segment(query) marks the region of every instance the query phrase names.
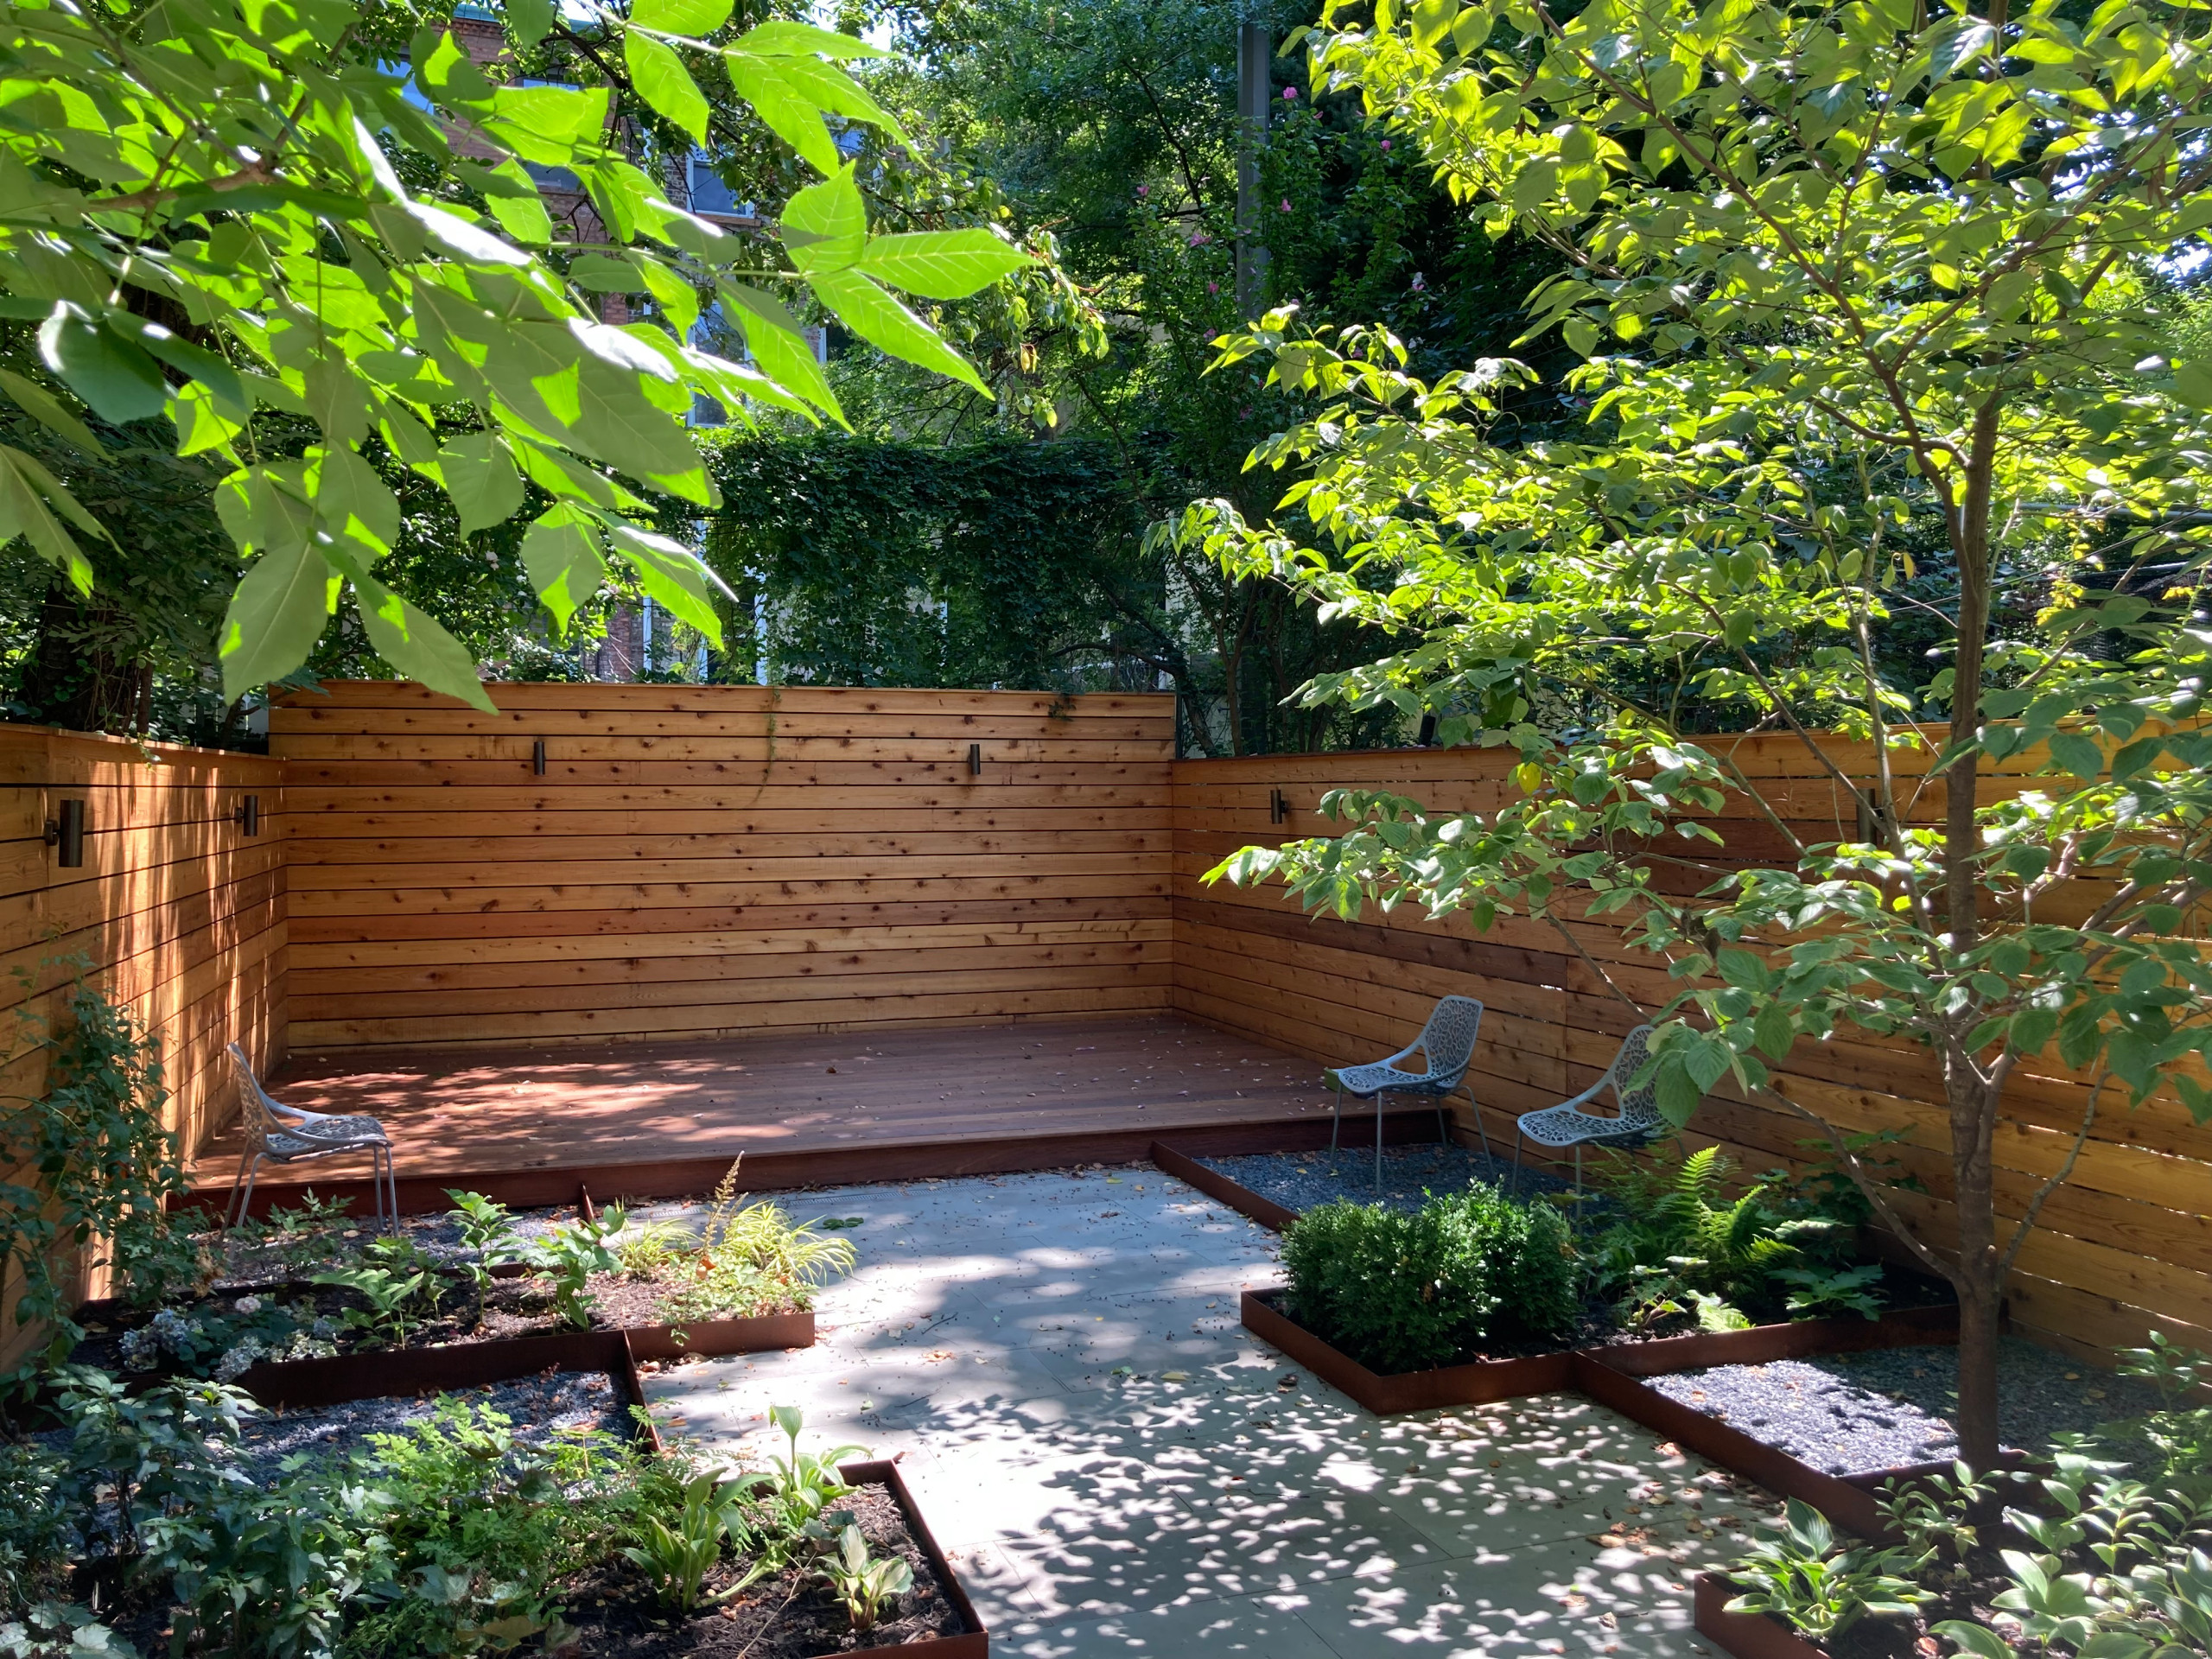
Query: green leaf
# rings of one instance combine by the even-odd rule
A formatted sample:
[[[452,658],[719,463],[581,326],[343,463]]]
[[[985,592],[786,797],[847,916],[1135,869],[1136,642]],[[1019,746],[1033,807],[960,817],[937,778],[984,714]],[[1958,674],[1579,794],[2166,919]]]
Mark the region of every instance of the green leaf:
[[[62,511],[91,523],[82,509],[35,458],[10,446],[0,445],[0,547],[22,535],[41,557],[65,571],[79,594],[90,594],[94,586],[93,569],[53,509],[66,502]]]
[[[58,302],[39,329],[40,351],[45,365],[103,419],[118,425],[161,414],[167,404],[168,389],[160,370],[150,357],[67,302]]]
[[[555,0],[505,0],[505,10],[506,19],[518,42],[526,48],[534,46],[551,30],[556,19]]]
[[[619,524],[610,528],[610,540],[631,563],[644,590],[676,616],[698,630],[718,649],[722,644],[721,621],[714,606],[713,594],[717,589],[728,597],[734,597],[715,573],[687,548],[671,539]]]
[[[965,297],[1013,271],[1037,263],[986,229],[908,233],[870,238],[853,268],[893,287],[931,298],[950,300]]]
[[[2177,396],[2184,403],[2199,409],[2212,409],[2212,369],[2193,360],[2175,363],[2173,369]]]
[[[808,280],[817,294],[855,334],[893,356],[958,379],[988,397],[989,392],[973,367],[902,304],[866,276],[850,270],[810,273]]]
[[[808,274],[836,272],[849,267],[861,257],[868,242],[864,205],[849,165],[836,170],[830,178],[797,192],[786,205],[779,230],[797,269]]]
[[[27,378],[0,368],[0,384],[16,404],[35,418],[92,457],[105,460],[107,452],[92,433],[51,393]]]
[[[625,35],[625,57],[635,90],[657,111],[690,136],[696,144],[705,143],[709,117],[709,104],[674,48],[634,30]]]
[[[1687,1124],[1694,1114],[1701,1099],[1701,1092],[1679,1061],[1671,1059],[1662,1064],[1656,1079],[1655,1098],[1661,1114],[1677,1128]]]
[[[485,129],[526,161],[554,165],[569,165],[579,145],[599,140],[605,130],[610,92],[605,86],[586,90],[552,86],[503,86],[493,92],[493,115],[484,122]]]
[[[524,486],[504,442],[492,434],[473,434],[449,440],[439,451],[439,462],[445,488],[458,512],[461,533],[467,534],[504,523],[523,506],[524,497]]]
[[[1986,1625],[1959,1620],[1947,1620],[1930,1626],[1933,1634],[1948,1639],[1964,1654],[1974,1656],[1975,1659],[2018,1659],[2015,1650]]]
[[[234,701],[264,684],[288,675],[306,662],[337,599],[340,580],[317,552],[302,543],[270,549],[254,559],[234,592],[220,632],[219,648],[226,698]]]
[[[2074,732],[2060,732],[2052,734],[2047,742],[2052,760],[2076,778],[2087,781],[2094,781],[2103,772],[2105,766],[2104,755],[2097,742],[2084,734]]]
[[[779,386],[802,396],[843,425],[846,420],[807,335],[779,300],[749,286],[725,280],[717,284],[717,292],[741,324],[747,350],[762,372]]]
[[[836,175],[840,169],[840,155],[823,120],[821,109],[770,61],[734,51],[725,55],[725,67],[735,91],[749,103],[766,124],[821,174]]]
[[[573,508],[557,505],[535,521],[522,540],[521,553],[531,582],[562,630],[565,630],[572,614],[596,592],[606,578],[607,569],[595,527],[585,515]]]
[[[460,642],[431,617],[375,581],[356,576],[354,585],[360,616],[372,644],[385,660],[428,689],[460,699],[489,714],[497,712],[482,685],[473,660]]]
[[[733,10],[733,0],[636,0],[631,10],[631,22],[635,27],[686,36],[705,37],[727,24]]]
[[[796,22],[773,18],[755,26],[734,43],[734,49],[766,56],[821,55],[841,60],[893,57],[898,54],[855,37]]]
[[[1788,1011],[1778,1004],[1771,1002],[1761,1007],[1754,1020],[1754,1043],[1760,1051],[1777,1062],[1787,1059],[1794,1043],[1796,1033],[1794,1023]]]

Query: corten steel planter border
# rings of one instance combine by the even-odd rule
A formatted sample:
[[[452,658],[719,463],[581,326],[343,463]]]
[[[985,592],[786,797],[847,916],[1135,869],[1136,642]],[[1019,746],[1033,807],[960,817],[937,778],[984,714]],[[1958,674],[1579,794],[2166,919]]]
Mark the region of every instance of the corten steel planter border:
[[[1824,1473],[1783,1451],[1651,1389],[1642,1378],[1726,1364],[1760,1364],[1779,1358],[1956,1342],[1957,1311],[1950,1306],[1899,1311],[1872,1321],[1855,1318],[1804,1321],[1494,1361],[1390,1376],[1376,1374],[1291,1320],[1279,1306],[1283,1290],[1244,1291],[1240,1306],[1244,1328],[1378,1416],[1492,1402],[1572,1389],[1782,1496],[1800,1497],[1847,1529],[1872,1538],[1885,1535],[1876,1503],[1882,1485],[1948,1470],[1948,1463],[1927,1463],[1839,1477]]]
[[[1299,1213],[1248,1188],[1163,1141],[1154,1141],[1147,1150],[1148,1160],[1163,1173],[1186,1184],[1268,1230],[1281,1232],[1299,1217]]]
[[[908,1643],[895,1649],[897,1654],[916,1656],[916,1659],[987,1659],[989,1650],[988,1635],[981,1618],[904,1481],[895,1459],[868,1459],[840,1465],[838,1474],[849,1485],[883,1485],[900,1509],[910,1534],[944,1586],[947,1599],[966,1628],[961,1634]]]
[[[377,1397],[421,1395],[486,1386],[554,1371],[601,1371],[612,1375],[630,1404],[642,1408],[646,1403],[634,1353],[625,1332],[613,1331],[564,1333],[258,1364],[244,1372],[237,1383],[264,1406],[276,1410],[321,1407]],[[636,1425],[640,1436],[657,1453],[663,1447],[657,1430],[649,1421]]]
[[[596,1191],[640,1199],[692,1198],[709,1193],[742,1150],[747,1192],[760,1192],[1065,1168],[1080,1164],[1145,1162],[1160,1131],[1148,1128],[999,1136],[782,1152],[750,1148],[666,1159],[396,1176],[400,1213],[432,1213],[450,1208],[445,1190],[460,1187],[518,1209],[572,1204],[579,1181]],[[1213,1125],[1173,1131],[1177,1145],[1188,1153],[1208,1155],[1320,1148],[1329,1142],[1329,1122],[1319,1117]],[[257,1184],[250,1208],[258,1217],[277,1205],[296,1205],[309,1188],[326,1199],[349,1198],[365,1214],[373,1195],[365,1177]],[[1424,1109],[1386,1114],[1384,1140],[1395,1145],[1433,1138],[1433,1112]],[[169,1202],[172,1209],[191,1207],[221,1212],[232,1187],[226,1178],[195,1188]]]
[[[1825,1652],[1777,1620],[1763,1613],[1730,1612],[1726,1605],[1742,1588],[1723,1574],[1707,1571],[1696,1576],[1694,1591],[1694,1626],[1698,1634],[1707,1637],[1735,1659],[1827,1659]]]

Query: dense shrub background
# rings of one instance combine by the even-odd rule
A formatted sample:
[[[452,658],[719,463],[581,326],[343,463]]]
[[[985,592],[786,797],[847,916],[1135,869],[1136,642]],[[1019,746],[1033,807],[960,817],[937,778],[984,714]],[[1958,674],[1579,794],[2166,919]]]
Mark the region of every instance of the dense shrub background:
[[[1498,1338],[1555,1335],[1572,1325],[1580,1309],[1580,1270],[1564,1219],[1549,1206],[1523,1205],[1478,1183],[1461,1192],[1430,1198],[1417,1212],[1339,1200],[1308,1211],[1286,1231],[1284,1250],[1290,1317],[1360,1363],[1383,1375],[1432,1368],[1471,1357]]]

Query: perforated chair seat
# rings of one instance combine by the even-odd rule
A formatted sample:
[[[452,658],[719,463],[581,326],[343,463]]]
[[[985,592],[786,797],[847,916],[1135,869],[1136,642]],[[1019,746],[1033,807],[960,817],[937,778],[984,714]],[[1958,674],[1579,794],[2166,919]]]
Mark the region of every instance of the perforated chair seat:
[[[320,1114],[278,1103],[263,1089],[242,1049],[233,1042],[226,1046],[239,1087],[241,1121],[247,1140],[226,1211],[226,1225],[238,1225],[246,1216],[259,1166],[264,1161],[288,1163],[360,1151],[370,1153],[377,1223],[397,1230],[397,1195],[390,1141],[379,1120],[372,1116]]]
[[[1325,1079],[1336,1092],[1331,1147],[1332,1154],[1338,1147],[1344,1098],[1376,1100],[1376,1187],[1381,1192],[1383,1100],[1391,1094],[1434,1099],[1440,1141],[1447,1140],[1443,1101],[1458,1089],[1471,1065],[1484,1009],[1478,1000],[1448,995],[1439,1001],[1414,1044],[1382,1060],[1336,1069],[1325,1073]],[[1422,1054],[1427,1069],[1419,1073],[1402,1070],[1401,1063]]]
[[[1663,1130],[1666,1123],[1657,1107],[1655,1084],[1630,1085],[1649,1058],[1652,1027],[1645,1024],[1631,1030],[1599,1082],[1570,1100],[1520,1116],[1516,1121],[1516,1177],[1517,1182],[1520,1143],[1523,1139],[1554,1149],[1573,1148],[1577,1191],[1581,1187],[1581,1147],[1589,1145],[1630,1148],[1646,1145]],[[1609,1090],[1613,1095],[1618,1115],[1608,1116],[1580,1109]]]

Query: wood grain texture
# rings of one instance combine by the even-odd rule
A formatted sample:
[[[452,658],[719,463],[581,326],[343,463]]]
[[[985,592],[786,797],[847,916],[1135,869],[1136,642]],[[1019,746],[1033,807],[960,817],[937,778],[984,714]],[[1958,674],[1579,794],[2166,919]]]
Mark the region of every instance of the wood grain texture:
[[[1656,1007],[1675,988],[1613,925],[1566,907],[1566,929],[1519,916],[1478,934],[1464,915],[1429,923],[1413,907],[1352,921],[1301,914],[1281,891],[1206,884],[1204,874],[1239,847],[1338,831],[1317,810],[1323,791],[1337,787],[1389,789],[1439,810],[1491,810],[1512,797],[1509,753],[1474,750],[1411,751],[1178,762],[1173,773],[1174,1008],[1192,1017],[1329,1065],[1377,1058],[1403,1045],[1442,994],[1471,995],[1486,1004],[1481,1045],[1456,1110],[1460,1136],[1510,1147],[1516,1115],[1553,1103],[1594,1083],[1637,1016],[1605,981]],[[2101,1113],[2067,1184],[2050,1199],[2022,1254],[2011,1310],[2018,1328],[2086,1354],[2139,1343],[2155,1326],[2185,1342],[2212,1328],[2212,1126],[2196,1122],[2177,1099],[2163,1094],[2132,1112],[2114,1105]],[[1777,1091],[1850,1132],[1893,1131],[1897,1168],[1928,1189],[1905,1203],[1938,1241],[1949,1225],[1949,1135],[1933,1058],[1908,1042],[1846,1033],[1826,1043],[1801,1042],[1777,1071]],[[1995,1154],[2000,1209],[2016,1217],[2064,1160],[2085,1107],[2082,1079],[2049,1058],[2023,1066],[2010,1085]],[[1792,736],[1713,740],[1809,839],[1853,834],[1847,799]],[[1688,1147],[1720,1144],[1752,1170],[1817,1161],[1827,1154],[1806,1121],[1739,1097],[1725,1084],[1707,1099],[1682,1139]],[[1740,810],[1715,820],[1734,860],[1780,858],[1783,841]],[[1919,782],[1916,817],[1940,814],[1944,793],[1919,756],[1899,769]],[[1988,799],[2026,786],[2025,766],[2014,760],[1986,785]],[[2087,914],[2098,895],[2087,887],[2038,915]],[[1871,749],[1838,746],[1845,766],[1871,763]],[[1269,803],[1279,790],[1291,810],[1287,824],[1272,823]]]
[[[415,687],[355,683],[291,696],[271,711],[271,747],[291,784],[289,900],[296,948],[292,1039],[301,1051],[705,1039],[1159,1012],[1171,999],[1173,697],[741,687],[493,686],[495,715],[419,696]]]
[[[0,1007],[8,1037],[0,1087],[13,1096],[37,1096],[48,1087],[48,1052],[38,1041],[63,1014],[67,995],[79,976],[124,1002],[160,1046],[168,1122],[190,1152],[234,1107],[223,1047],[236,1039],[264,1067],[282,1060],[286,1047],[286,830],[281,763],[263,758],[148,745],[38,728],[0,726]],[[86,803],[88,829],[83,867],[63,869],[42,837],[45,823],[69,798]],[[37,1338],[13,1323],[14,1278],[0,1287],[0,1370],[6,1370]],[[248,838],[232,815],[247,793],[259,798],[260,834]],[[105,1287],[86,1273],[88,1294]]]

